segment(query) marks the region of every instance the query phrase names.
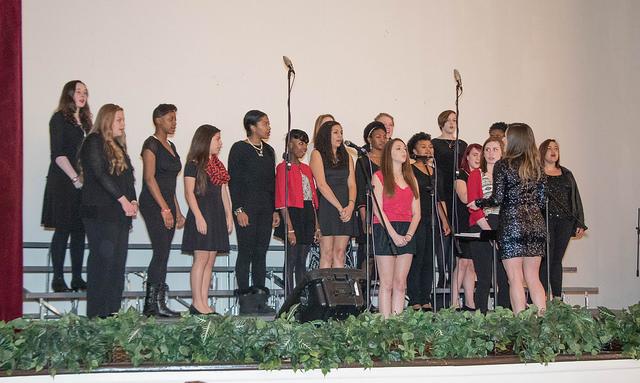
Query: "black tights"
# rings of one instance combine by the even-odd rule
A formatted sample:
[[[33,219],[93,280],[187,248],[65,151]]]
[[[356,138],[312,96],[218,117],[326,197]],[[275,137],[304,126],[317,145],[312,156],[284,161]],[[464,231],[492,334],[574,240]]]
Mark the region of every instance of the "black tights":
[[[165,282],[166,278],[168,261],[170,253],[172,240],[175,232],[175,226],[168,230],[165,225],[159,209],[145,209],[145,211],[140,211],[145,219],[145,223],[150,239],[153,250],[152,257],[148,269],[148,277],[147,281],[148,285],[154,286]],[[175,222],[175,214],[172,210],[172,214]]]
[[[69,247],[70,251],[72,270],[72,279],[80,279],[82,276],[82,268],[84,256],[85,242],[85,234],[84,230],[71,231],[62,229],[56,229],[53,235],[50,248],[53,269],[54,279],[62,279],[64,276],[64,263],[68,240],[71,239]]]

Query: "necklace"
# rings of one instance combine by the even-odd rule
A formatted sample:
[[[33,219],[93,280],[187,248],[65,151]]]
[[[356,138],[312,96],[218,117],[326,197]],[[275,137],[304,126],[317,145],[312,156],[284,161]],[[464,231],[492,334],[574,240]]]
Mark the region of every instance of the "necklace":
[[[260,146],[257,146],[253,144],[250,140],[247,140],[247,141],[254,149],[258,155],[259,157],[263,157],[263,142],[261,139],[260,143]]]

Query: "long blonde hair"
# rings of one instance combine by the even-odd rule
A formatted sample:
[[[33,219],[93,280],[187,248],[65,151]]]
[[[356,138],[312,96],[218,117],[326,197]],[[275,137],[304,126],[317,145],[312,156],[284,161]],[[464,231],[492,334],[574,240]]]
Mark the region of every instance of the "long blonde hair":
[[[384,148],[380,167],[383,177],[383,193],[390,197],[392,197],[395,193],[395,188],[396,184],[393,169],[393,161],[391,156],[392,148],[395,142],[401,142],[404,146],[404,141],[398,138],[390,140],[386,143]],[[411,166],[408,153],[406,160],[402,165],[402,174],[405,181],[411,189],[415,200],[419,198],[417,182]]]
[[[540,163],[540,156],[539,151],[536,146],[534,134],[530,126],[524,123],[513,123],[508,126],[506,133],[507,141],[507,145],[503,159],[507,163],[509,167],[517,168],[519,177],[525,182],[532,181],[538,181],[542,176],[542,169]]]
[[[119,175],[128,168],[126,160],[126,138],[124,133],[120,136],[114,138],[112,128],[115,118],[116,113],[124,108],[114,104],[105,104],[99,110],[93,127],[90,133],[96,133],[102,136],[104,140],[104,150],[109,166],[109,173]]]

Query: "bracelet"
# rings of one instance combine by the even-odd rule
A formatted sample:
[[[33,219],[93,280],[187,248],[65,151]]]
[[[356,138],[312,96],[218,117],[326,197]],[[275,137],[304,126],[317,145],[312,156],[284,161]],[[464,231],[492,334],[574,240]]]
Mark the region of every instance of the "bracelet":
[[[407,233],[406,236],[410,236],[412,239],[413,235],[414,234],[409,233]]]
[[[288,230],[288,233],[295,233],[295,230]]]
[[[164,209],[161,209],[161,213],[171,212],[172,211],[168,208]]]
[[[233,213],[234,213],[235,216],[238,216],[240,213],[244,213],[245,212],[243,207],[238,207],[240,208],[235,209]]]
[[[355,201],[353,200],[348,200],[348,203],[354,203],[355,205]]]
[[[77,176],[71,179],[72,183],[75,183],[79,181],[79,176]]]

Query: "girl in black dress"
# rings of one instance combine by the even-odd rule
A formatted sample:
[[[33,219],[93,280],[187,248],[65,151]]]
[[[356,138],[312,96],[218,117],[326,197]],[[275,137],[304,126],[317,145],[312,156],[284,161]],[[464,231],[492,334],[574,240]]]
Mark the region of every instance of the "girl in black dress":
[[[544,170],[547,177],[547,186],[549,213],[548,231],[549,235],[549,256],[542,263],[540,278],[546,288],[550,285],[552,296],[560,298],[562,294],[562,261],[571,237],[578,239],[582,238],[587,228],[584,222],[584,215],[582,203],[575,178],[570,170],[560,165],[560,158],[559,147],[555,139],[547,139],[539,147],[540,156],[543,161]],[[547,263],[550,264],[548,276],[547,275]]]
[[[312,153],[310,165],[320,193],[319,200],[318,218],[321,232],[320,243],[320,268],[342,268],[345,264],[345,250],[351,237],[356,234],[357,229],[354,212],[356,193],[356,185],[353,161],[347,152],[343,143],[342,128],[337,121],[328,121],[321,126],[316,136],[315,148]]]
[[[454,268],[452,280],[452,307],[456,308],[460,308],[460,287],[464,286],[464,302],[463,309],[470,310],[475,310],[474,291],[476,278],[471,249],[472,247],[470,241],[456,241],[462,250],[456,253],[456,264]],[[468,193],[467,182],[470,173],[480,167],[482,154],[482,146],[476,143],[472,143],[466,149],[460,167],[460,171],[455,184],[456,198],[458,218],[458,226],[457,233],[464,233],[469,232],[469,213],[466,206],[468,202]]]
[[[488,198],[478,199],[469,203],[468,207],[473,210],[493,206],[499,206],[498,240],[502,262],[507,273],[512,310],[517,314],[526,308],[524,285],[525,280],[533,303],[538,307],[540,314],[546,310],[545,292],[539,278],[540,262],[545,250],[546,238],[545,220],[542,213],[545,197],[545,176],[541,164],[532,129],[528,125],[521,123],[510,123],[505,136],[506,148],[503,158],[494,165],[492,195]]]
[[[143,313],[148,316],[153,315],[167,317],[174,317],[180,315],[167,307],[165,301],[168,287],[165,283],[166,279],[167,267],[172,241],[176,228],[181,229],[184,225],[185,219],[181,212],[175,193],[177,176],[182,167],[180,159],[174,144],[168,140],[168,136],[175,134],[176,124],[176,106],[169,104],[161,104],[153,110],[152,118],[156,129],[154,135],[146,139],[142,147],[143,171],[144,182],[139,198],[140,212],[143,217],[152,244],[153,254],[148,269],[146,294]]]
[[[87,317],[109,317],[120,309],[122,296],[129,235],[132,217],[136,216],[138,209],[134,184],[133,169],[126,149],[124,112],[122,108],[113,104],[106,104],[99,109],[93,129],[84,141],[80,150],[80,159],[84,182],[82,193],[81,213],[89,242],[90,251],[87,263]]]
[[[57,292],[69,291],[64,279],[63,269],[67,243],[71,237],[70,248],[72,271],[71,289],[76,290],[86,290],[86,284],[82,277],[82,268],[85,245],[85,232],[80,215],[81,193],[82,183],[79,176],[78,161],[78,151],[86,133],[90,131],[92,127],[90,108],[88,104],[88,90],[83,82],[76,80],[65,83],[60,98],[58,108],[51,118],[49,125],[51,156],[51,162],[48,172],[44,196],[41,224],[46,228],[55,228],[50,247],[53,269],[52,291]]]
[[[275,153],[272,147],[265,142],[269,138],[271,129],[268,116],[260,110],[251,110],[245,114],[243,121],[247,139],[234,143],[230,150],[228,163],[231,180],[229,184],[237,233],[238,251],[235,269],[239,296],[251,293],[260,294],[263,299],[259,311],[272,314],[273,310],[266,305],[266,298],[269,293],[265,286],[266,272],[266,256],[273,228],[279,225],[280,217],[275,208]],[[253,289],[249,288],[249,274],[251,275]],[[241,304],[240,311],[246,313]]]
[[[409,298],[409,305],[415,310],[432,310],[432,291],[434,276],[433,268],[434,264],[433,253],[433,246],[435,246],[439,275],[440,279],[444,279],[444,255],[442,251],[442,235],[450,235],[450,229],[444,211],[444,204],[440,199],[442,191],[442,183],[433,166],[433,148],[430,135],[420,132],[411,137],[408,144],[408,151],[411,158],[417,161],[411,167],[416,179],[420,196],[420,204],[421,216],[420,225],[415,233],[416,245],[416,252],[411,265],[407,283],[407,294]],[[435,244],[432,236],[432,191],[436,195],[436,203]]]
[[[220,130],[210,125],[202,125],[196,131],[192,140],[185,167],[184,176],[185,197],[189,206],[182,243],[182,252],[194,255],[190,278],[193,302],[189,309],[191,314],[209,314],[214,312],[207,302],[212,275],[212,271],[217,253],[228,253],[230,249],[228,236],[233,231],[233,223],[228,185],[230,177],[225,167],[218,157],[222,144]]]

